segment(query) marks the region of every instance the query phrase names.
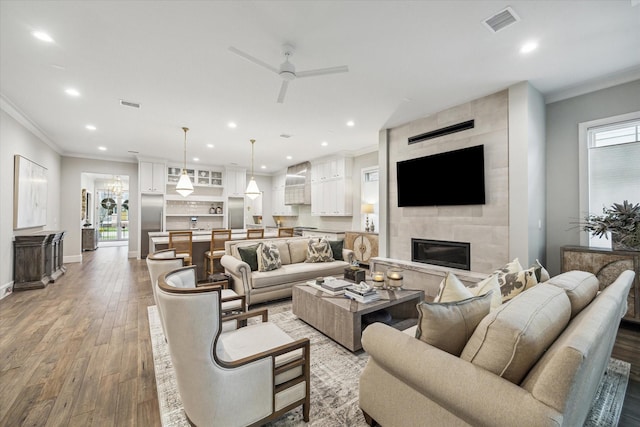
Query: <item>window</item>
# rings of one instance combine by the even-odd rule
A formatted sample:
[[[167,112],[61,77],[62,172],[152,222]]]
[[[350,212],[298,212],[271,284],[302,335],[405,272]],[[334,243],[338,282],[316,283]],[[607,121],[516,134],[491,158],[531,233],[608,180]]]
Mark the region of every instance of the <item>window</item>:
[[[619,203],[625,200],[634,203],[640,203],[640,118],[625,120],[617,120],[613,119],[592,123],[586,127],[587,164],[588,212],[594,214],[602,213],[603,208],[611,206],[615,202]],[[611,238],[599,238],[588,235],[588,245],[594,247],[611,247]]]

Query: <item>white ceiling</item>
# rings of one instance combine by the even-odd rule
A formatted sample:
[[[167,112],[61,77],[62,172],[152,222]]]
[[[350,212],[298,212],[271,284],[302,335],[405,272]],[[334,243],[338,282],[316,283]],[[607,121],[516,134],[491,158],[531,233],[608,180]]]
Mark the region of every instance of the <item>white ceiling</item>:
[[[250,138],[255,138],[256,172],[270,173],[296,163],[340,151],[358,154],[376,149],[379,130],[413,120],[527,80],[548,98],[556,99],[585,87],[640,78],[640,6],[637,1],[192,1],[1,1],[0,6],[0,91],[4,108],[20,112],[64,155],[136,161],[135,150],[143,157],[162,157],[181,165],[183,153],[183,126],[188,126],[188,161],[197,156],[202,164],[250,166]],[[350,72],[291,81],[284,105],[276,103],[281,78],[227,50],[232,45],[276,67],[282,62],[282,44],[290,43],[297,49],[291,60],[299,71],[347,64]],[[491,34],[481,22],[510,4],[522,20],[498,33]],[[48,32],[55,41],[49,45],[31,36],[34,29]],[[539,48],[526,56],[519,52],[522,43],[537,40]],[[119,105],[120,99],[142,103],[139,111]],[[82,96],[73,99],[63,92],[68,86],[77,88]],[[226,126],[229,120],[239,124],[235,130]],[[92,132],[84,128],[89,122],[98,128]],[[356,123],[351,129],[344,124],[350,119]]]

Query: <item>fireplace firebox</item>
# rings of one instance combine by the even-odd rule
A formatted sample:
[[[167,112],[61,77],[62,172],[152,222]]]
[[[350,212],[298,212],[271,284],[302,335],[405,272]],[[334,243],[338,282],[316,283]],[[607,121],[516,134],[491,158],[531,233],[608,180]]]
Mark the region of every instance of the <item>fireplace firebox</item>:
[[[466,270],[471,270],[470,243],[411,238],[412,248],[411,252],[412,256],[412,261]]]

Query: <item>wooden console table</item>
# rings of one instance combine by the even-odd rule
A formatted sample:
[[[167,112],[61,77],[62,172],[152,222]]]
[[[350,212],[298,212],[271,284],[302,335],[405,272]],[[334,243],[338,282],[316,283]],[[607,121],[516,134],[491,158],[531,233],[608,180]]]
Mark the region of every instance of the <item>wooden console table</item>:
[[[593,248],[581,246],[565,246],[561,248],[561,266],[562,272],[573,270],[579,270],[591,272],[599,279],[601,289],[611,284],[619,275],[623,270],[631,270],[635,272],[635,278],[627,299],[628,310],[623,319],[635,323],[640,323],[640,251],[622,251],[600,248]]]
[[[65,231],[43,231],[32,234],[15,236],[14,241],[14,290],[23,290],[43,288],[66,272],[66,268],[63,263],[63,243]]]

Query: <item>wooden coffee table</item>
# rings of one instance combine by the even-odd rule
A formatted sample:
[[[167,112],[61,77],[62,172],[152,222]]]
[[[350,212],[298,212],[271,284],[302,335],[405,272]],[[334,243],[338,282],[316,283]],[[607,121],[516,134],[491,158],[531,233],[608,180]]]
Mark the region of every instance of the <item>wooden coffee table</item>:
[[[292,312],[301,319],[348,349],[352,351],[361,350],[362,316],[384,309],[392,316],[392,323],[407,319],[417,319],[418,315],[416,304],[424,299],[424,292],[420,290],[401,290],[395,291],[379,290],[381,300],[364,304],[347,298],[342,295],[338,296],[331,296],[319,290],[304,284],[296,284],[292,290]]]

